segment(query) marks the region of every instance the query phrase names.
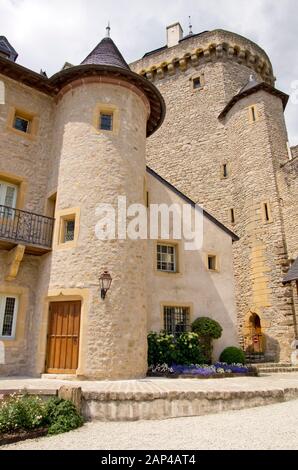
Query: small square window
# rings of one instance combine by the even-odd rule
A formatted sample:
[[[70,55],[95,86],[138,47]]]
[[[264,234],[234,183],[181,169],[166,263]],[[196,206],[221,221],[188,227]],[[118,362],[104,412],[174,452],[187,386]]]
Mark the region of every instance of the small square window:
[[[75,219],[69,219],[64,221],[64,231],[63,242],[66,243],[74,240],[75,230]]]
[[[193,79],[193,89],[197,89],[202,88],[202,81],[201,77],[197,77]]]
[[[208,270],[215,271],[217,270],[217,257],[214,255],[208,255]]]
[[[100,116],[100,129],[103,130],[108,131],[112,131],[113,129],[113,114],[111,113],[101,113]]]
[[[19,115],[15,115],[14,124],[14,128],[18,130],[19,131],[26,133],[29,133],[30,129],[30,120],[27,119]]]
[[[171,272],[175,273],[176,271],[176,259],[177,255],[176,250],[176,246],[172,245],[164,245],[158,244],[157,247],[157,270],[160,271],[167,272]]]

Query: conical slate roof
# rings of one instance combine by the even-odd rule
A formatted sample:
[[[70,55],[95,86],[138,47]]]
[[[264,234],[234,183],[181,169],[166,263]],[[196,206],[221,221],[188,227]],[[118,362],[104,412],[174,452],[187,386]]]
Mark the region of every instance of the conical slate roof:
[[[105,37],[95,48],[84,60],[80,65],[106,65],[123,68],[129,70],[130,69],[119,50],[113,41],[110,37]]]

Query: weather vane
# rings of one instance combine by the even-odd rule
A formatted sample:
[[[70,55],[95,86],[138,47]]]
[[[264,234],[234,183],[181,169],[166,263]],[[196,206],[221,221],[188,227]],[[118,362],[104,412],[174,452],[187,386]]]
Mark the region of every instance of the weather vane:
[[[111,26],[110,28],[110,22],[109,20],[108,25],[106,28],[106,37],[108,37],[109,39],[110,35]]]

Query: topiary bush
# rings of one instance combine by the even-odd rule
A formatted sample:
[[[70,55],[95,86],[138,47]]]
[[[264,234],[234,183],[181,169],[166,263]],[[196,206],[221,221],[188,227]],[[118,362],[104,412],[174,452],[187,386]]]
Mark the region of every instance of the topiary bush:
[[[196,333],[186,332],[181,334],[176,337],[173,335],[163,332],[159,333],[151,332],[148,336],[148,362],[149,366],[155,366],[159,364],[166,364],[170,366],[173,364],[179,364],[184,365],[206,363],[206,358],[203,346],[199,344],[199,338]]]
[[[222,362],[228,364],[245,364],[246,361],[244,352],[239,348],[235,347],[228,347],[221,353],[220,358],[220,362]]]
[[[192,323],[192,331],[198,335],[201,346],[203,346],[207,358],[207,362],[210,363],[212,360],[212,350],[213,348],[212,343],[214,339],[220,339],[223,330],[220,324],[216,321],[210,318],[206,317],[201,317],[197,319]]]
[[[49,425],[48,434],[51,435],[59,434],[73,430],[83,425],[83,419],[77,411],[74,405],[71,401],[57,398],[53,398],[48,401],[46,405],[47,415],[47,421]]]

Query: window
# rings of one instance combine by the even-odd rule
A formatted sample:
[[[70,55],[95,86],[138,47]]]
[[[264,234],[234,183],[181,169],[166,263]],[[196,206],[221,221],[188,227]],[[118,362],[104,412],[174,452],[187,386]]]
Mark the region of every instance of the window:
[[[217,269],[217,257],[214,255],[208,255],[208,270],[212,271],[216,271]]]
[[[257,121],[258,120],[258,116],[257,107],[254,105],[249,107],[249,121],[252,123]]]
[[[9,207],[14,208],[15,208],[16,204],[17,192],[17,186],[4,181],[0,181],[0,205]]]
[[[37,115],[33,113],[18,109],[12,106],[9,111],[7,123],[7,128],[15,133],[31,140],[35,139],[38,131],[39,119]]]
[[[17,192],[17,186],[4,181],[0,181],[0,219],[5,217],[10,219],[13,215],[14,211],[10,209],[16,208]]]
[[[169,272],[176,272],[176,261],[177,255],[176,251],[176,246],[172,245],[158,244],[157,247],[157,269],[158,271]]]
[[[271,223],[273,221],[271,211],[270,204],[267,202],[266,202],[262,204],[262,214],[263,222],[266,223]]]
[[[15,129],[25,133],[29,133],[30,131],[30,125],[31,121],[30,120],[18,115],[15,115],[14,124],[13,126]]]
[[[225,162],[222,166],[222,174],[223,178],[227,178],[228,176],[228,164],[226,163]]]
[[[66,243],[74,240],[75,230],[75,219],[66,219],[68,220],[64,220],[64,231],[63,242]]]
[[[71,249],[76,247],[78,240],[79,236],[80,222],[80,208],[68,208],[70,209],[55,210],[55,217],[58,222],[55,225],[53,241],[53,249]]]
[[[112,131],[113,129],[113,114],[111,113],[100,113],[100,128],[101,130]]]
[[[164,306],[164,331],[169,334],[178,335],[182,333],[190,330],[190,307],[174,307]]]
[[[196,77],[198,78],[194,78],[193,81],[193,89],[198,89],[202,87],[201,78],[202,77]]]
[[[235,222],[235,212],[233,208],[231,209],[230,210],[230,220],[233,225]]]
[[[0,338],[14,338],[15,334],[16,326],[16,322],[18,303],[18,299],[16,296],[12,296],[4,295],[0,294]]]

